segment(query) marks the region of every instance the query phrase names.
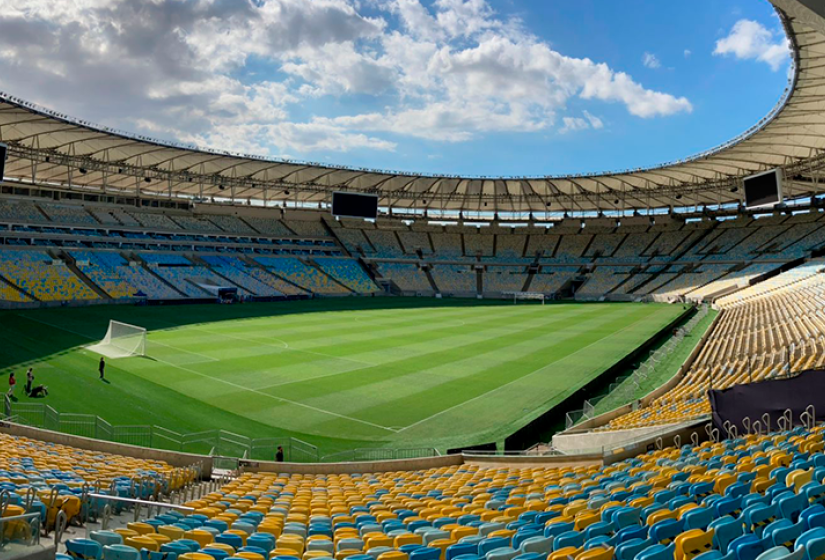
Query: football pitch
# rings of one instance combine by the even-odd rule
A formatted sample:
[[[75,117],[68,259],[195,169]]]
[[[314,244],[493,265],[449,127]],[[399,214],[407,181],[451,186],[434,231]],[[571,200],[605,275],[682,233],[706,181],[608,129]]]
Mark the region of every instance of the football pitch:
[[[449,447],[499,441],[572,394],[641,345],[684,312],[682,305],[618,303],[594,304],[561,303],[544,305],[489,301],[400,298],[348,298],[225,306],[213,305],[151,307],[109,306],[0,311],[0,366],[4,381],[13,370],[18,377],[17,403],[44,402],[59,411],[99,415],[113,425],[157,425],[182,433],[220,429],[255,438],[294,436],[318,446],[324,454],[354,447]],[[110,318],[148,329],[147,356],[108,360],[107,383],[98,380],[97,355],[84,347],[103,338]],[[26,366],[35,367],[36,383],[49,386],[46,399],[31,399],[22,394]]]

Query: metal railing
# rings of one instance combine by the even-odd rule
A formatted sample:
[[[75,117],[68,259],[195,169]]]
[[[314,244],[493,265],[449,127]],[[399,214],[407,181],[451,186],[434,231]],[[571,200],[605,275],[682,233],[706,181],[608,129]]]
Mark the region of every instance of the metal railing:
[[[439,452],[434,448],[415,448],[401,449],[379,448],[358,448],[327,455],[320,458],[320,462],[359,462],[423,458],[440,456]]]
[[[0,517],[0,552],[7,548],[9,544],[19,544],[25,547],[38,545],[40,541],[40,514],[36,512],[14,516]]]
[[[307,463],[351,461],[370,461],[430,457],[439,455],[435,448],[358,448],[322,456],[318,447],[308,442],[292,437],[252,438],[225,430],[212,430],[190,433],[181,433],[158,425],[113,425],[97,415],[59,412],[51,406],[43,403],[29,403],[7,402],[5,421],[68,434],[124,444],[179,452],[213,456],[219,462],[214,468],[236,470],[240,459],[255,461],[274,461],[279,447],[283,448],[285,461]]]
[[[618,407],[630,402],[643,383],[665,365],[666,360],[671,356],[687,337],[707,315],[709,311],[709,305],[703,305],[683,327],[677,329],[667,342],[657,349],[649,353],[648,358],[637,367],[631,374],[617,378],[615,382],[610,384],[606,393],[591,399],[585,400],[581,409],[567,412],[565,422],[565,429],[569,429],[580,422],[588,420],[598,415],[597,406],[601,401],[607,398]]]

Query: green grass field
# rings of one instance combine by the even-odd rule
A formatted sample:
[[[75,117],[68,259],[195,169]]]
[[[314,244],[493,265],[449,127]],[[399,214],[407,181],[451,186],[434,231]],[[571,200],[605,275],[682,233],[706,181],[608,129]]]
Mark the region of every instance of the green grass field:
[[[107,306],[1,312],[0,366],[5,379],[11,369],[18,373],[18,402],[46,402],[59,411],[97,414],[113,424],[154,424],[182,433],[220,428],[251,437],[294,436],[315,444],[326,454],[353,447],[448,447],[500,440],[572,394],[649,339],[683,312],[682,306],[651,304],[512,304],[508,302],[401,298],[347,298],[232,306],[209,305],[162,307]],[[107,384],[99,381],[96,366],[99,356],[83,347],[104,337],[110,318],[148,328],[148,356],[109,360]],[[35,401],[22,394],[27,365],[35,365],[36,382],[50,387],[47,399]]]

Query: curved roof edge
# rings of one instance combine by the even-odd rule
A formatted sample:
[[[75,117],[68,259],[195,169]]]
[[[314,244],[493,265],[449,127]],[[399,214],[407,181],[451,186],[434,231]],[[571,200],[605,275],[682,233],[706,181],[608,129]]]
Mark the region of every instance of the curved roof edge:
[[[793,71],[787,88],[771,112],[741,135],[711,149],[679,160],[650,167],[603,173],[531,177],[523,176],[501,177],[422,174],[320,164],[216,151],[127,133],[69,117],[0,92],[0,140],[9,144],[10,157],[6,170],[6,177],[103,192],[138,194],[145,197],[215,198],[236,200],[289,201],[309,203],[328,202],[332,191],[345,190],[378,194],[386,206],[405,208],[513,212],[609,210],[738,202],[742,196],[737,187],[744,176],[777,166],[786,169],[786,192],[790,197],[819,192],[820,153],[825,147],[825,20],[796,0],[773,0],[791,44]]]

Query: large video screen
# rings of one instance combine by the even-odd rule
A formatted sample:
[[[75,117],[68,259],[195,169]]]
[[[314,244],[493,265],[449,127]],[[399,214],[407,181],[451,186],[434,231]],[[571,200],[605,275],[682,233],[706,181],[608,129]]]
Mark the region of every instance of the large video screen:
[[[755,208],[775,205],[782,202],[782,190],[780,170],[775,169],[770,171],[749,177],[744,179],[745,203],[747,208]]]
[[[340,192],[333,192],[332,214],[337,216],[376,219],[378,206],[378,197],[375,195],[369,195]]]

